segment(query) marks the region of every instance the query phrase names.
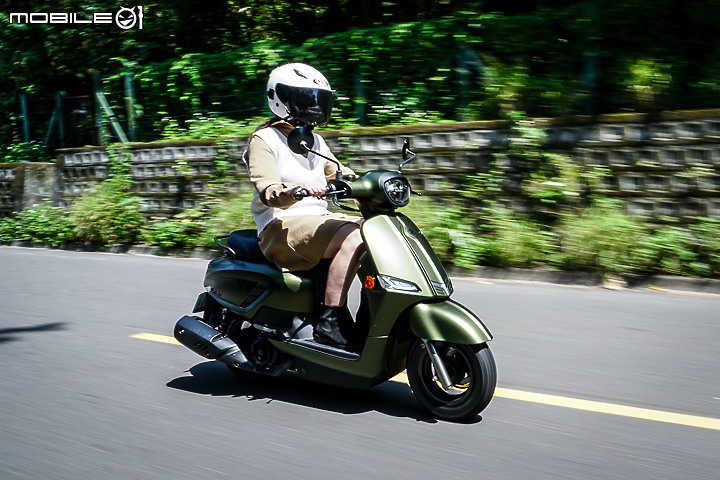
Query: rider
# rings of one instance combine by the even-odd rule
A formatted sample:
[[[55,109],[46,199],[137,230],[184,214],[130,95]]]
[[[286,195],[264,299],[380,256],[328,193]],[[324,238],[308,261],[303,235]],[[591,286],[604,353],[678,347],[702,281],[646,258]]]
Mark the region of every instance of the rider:
[[[326,190],[327,179],[335,175],[337,168],[335,164],[312,153],[301,155],[293,153],[288,146],[287,135],[294,127],[301,126],[312,128],[328,122],[332,106],[332,90],[327,80],[317,69],[304,64],[292,63],[278,67],[271,72],[267,86],[267,100],[274,117],[258,127],[251,137],[245,157],[254,191],[251,207],[259,234],[259,243],[263,254],[283,271],[299,271],[308,270],[317,265],[321,259],[331,259],[321,316],[314,330],[315,341],[329,345],[343,347],[348,343],[340,331],[338,317],[347,313],[347,294],[364,248],[360,230],[361,218],[330,212],[322,195]],[[334,158],[323,138],[314,132],[314,150],[325,156]],[[353,175],[352,169],[342,167],[342,175]],[[299,200],[299,194],[303,189],[310,195]]]

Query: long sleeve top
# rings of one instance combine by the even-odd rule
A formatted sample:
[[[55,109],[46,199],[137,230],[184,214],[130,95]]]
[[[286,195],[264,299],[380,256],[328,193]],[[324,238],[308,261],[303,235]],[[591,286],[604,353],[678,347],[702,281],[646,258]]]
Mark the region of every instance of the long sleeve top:
[[[337,165],[311,153],[305,156],[294,153],[288,148],[286,134],[293,127],[289,124],[282,122],[259,130],[254,133],[245,156],[250,178],[254,187],[254,196],[251,207],[259,233],[273,218],[281,218],[286,216],[320,214],[328,213],[326,201],[312,197],[296,200],[293,195],[296,188],[311,184],[323,184],[336,173]],[[315,139],[315,150],[324,155],[335,159],[322,137],[313,132]],[[354,172],[346,167],[342,167],[343,175],[350,175]]]

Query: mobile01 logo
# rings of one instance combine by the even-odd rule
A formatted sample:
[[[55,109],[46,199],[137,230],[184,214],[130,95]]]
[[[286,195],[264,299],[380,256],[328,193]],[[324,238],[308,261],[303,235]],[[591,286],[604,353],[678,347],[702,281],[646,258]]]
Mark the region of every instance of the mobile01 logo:
[[[95,12],[91,16],[81,13],[55,12],[9,13],[9,24],[110,24],[115,23],[117,27],[126,30],[137,27],[139,30],[143,30],[143,6],[136,6],[128,8],[121,6],[117,12]]]

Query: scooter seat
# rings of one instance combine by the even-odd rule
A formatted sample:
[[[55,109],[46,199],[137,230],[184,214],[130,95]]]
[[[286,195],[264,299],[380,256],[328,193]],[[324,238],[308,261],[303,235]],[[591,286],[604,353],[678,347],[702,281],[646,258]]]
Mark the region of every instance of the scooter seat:
[[[227,235],[226,246],[232,250],[225,252],[231,257],[240,260],[257,263],[262,263],[279,270],[276,265],[265,257],[260,248],[256,230],[252,229],[235,231]],[[300,272],[286,273],[284,275],[302,276],[308,277],[319,285],[320,291],[324,291],[327,279],[328,269],[332,259],[321,259],[317,265],[309,270]]]
[[[256,262],[269,263],[269,262],[263,254],[259,246],[259,242],[256,230],[252,229],[240,230],[232,232],[227,239],[227,246],[231,248],[235,253],[235,257],[239,259]]]

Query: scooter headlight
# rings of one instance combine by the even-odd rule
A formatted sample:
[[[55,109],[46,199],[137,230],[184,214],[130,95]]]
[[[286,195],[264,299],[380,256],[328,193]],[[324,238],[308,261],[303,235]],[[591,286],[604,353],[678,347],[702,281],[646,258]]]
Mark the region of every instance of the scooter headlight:
[[[418,286],[411,282],[384,275],[377,275],[378,281],[381,287],[386,290],[391,290],[407,292],[418,292],[421,290]]]
[[[410,200],[410,187],[407,181],[404,177],[394,177],[384,182],[383,188],[387,197],[391,204],[397,207],[401,207],[407,205]]]

